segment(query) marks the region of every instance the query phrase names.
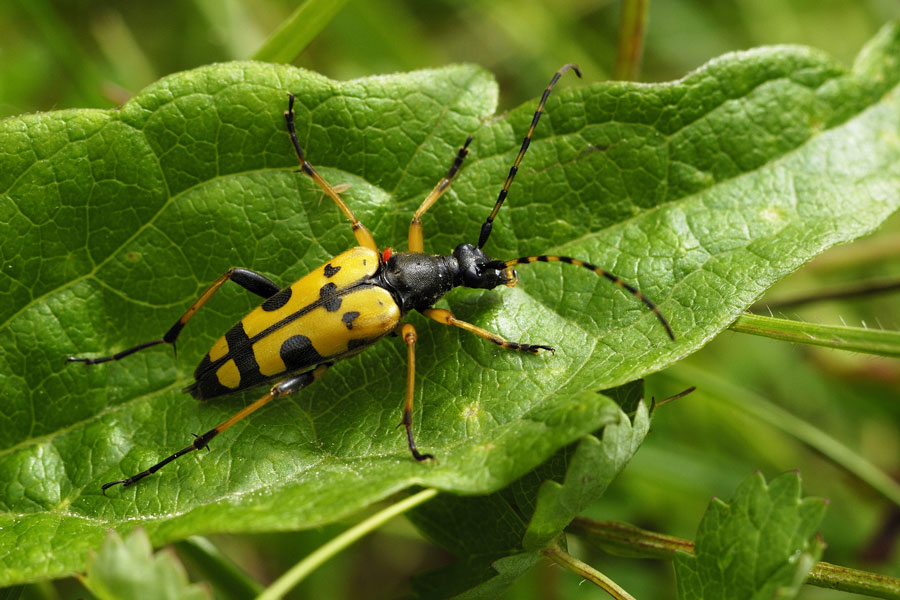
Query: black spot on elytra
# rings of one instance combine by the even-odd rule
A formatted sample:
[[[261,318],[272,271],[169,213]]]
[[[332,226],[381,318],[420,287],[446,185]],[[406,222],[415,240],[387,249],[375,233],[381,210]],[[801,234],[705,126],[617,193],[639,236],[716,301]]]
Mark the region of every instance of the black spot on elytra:
[[[237,367],[242,383],[245,379],[253,381],[261,379],[262,377],[259,371],[259,366],[250,345],[250,341],[243,327],[243,322],[239,322],[226,333],[225,337],[229,350],[228,354],[233,358]]]
[[[282,344],[279,353],[286,366],[286,371],[289,372],[308,367],[323,362],[322,356],[316,351],[308,337],[301,335],[296,335],[289,338]]]
[[[197,368],[194,373],[195,381],[190,385],[184,388],[183,391],[191,394],[195,399],[202,400],[226,394],[232,391],[221,384],[214,374],[211,361],[208,354],[206,354]]]
[[[183,389],[198,399],[207,399],[222,395],[252,386],[265,380],[259,371],[259,367],[252,350],[251,341],[246,334],[242,322],[239,322],[225,334],[228,349],[226,354],[215,361],[211,361],[208,352],[203,358],[194,373],[195,382]],[[237,388],[232,389],[224,386],[219,382],[216,373],[229,359],[233,359],[240,375],[240,382]]]
[[[342,266],[334,267],[330,264],[326,264],[324,268],[324,273],[325,277],[330,278],[339,272]]]
[[[334,296],[337,289],[337,286],[333,283],[326,283],[320,290],[320,298],[324,301],[323,304],[324,308],[329,312],[336,312],[340,307],[343,300],[339,297]]]
[[[343,314],[342,316],[342,320],[346,326],[348,330],[352,329],[353,325],[353,321],[361,314],[357,311],[351,311]]]
[[[266,300],[260,307],[265,311],[270,312],[282,308],[290,299],[292,295],[292,288],[287,287]]]

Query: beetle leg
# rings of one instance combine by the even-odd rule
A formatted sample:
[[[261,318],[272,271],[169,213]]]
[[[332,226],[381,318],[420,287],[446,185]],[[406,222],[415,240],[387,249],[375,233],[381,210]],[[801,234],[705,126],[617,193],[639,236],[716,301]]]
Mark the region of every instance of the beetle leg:
[[[475,334],[494,343],[506,349],[517,350],[536,354],[541,350],[546,350],[555,353],[555,349],[552,346],[527,344],[509,341],[498,335],[469,323],[458,319],[448,310],[436,308],[431,308],[423,311],[426,316],[442,324],[455,326]]]
[[[118,360],[146,348],[165,343],[172,344],[174,349],[176,340],[184,326],[197,311],[205,304],[226,281],[231,280],[250,292],[267,299],[275,295],[280,289],[275,283],[259,273],[241,267],[233,267],[226,272],[210,285],[167,332],[161,338],[142,343],[109,356],[94,358],[84,358],[72,356],[67,357],[67,362],[79,362],[87,364],[94,364]]]
[[[146,470],[128,478],[107,483],[102,486],[104,496],[107,489],[118,484],[127,487],[154,473],[176,459],[195,450],[199,450],[208,447],[209,442],[216,436],[276,398],[280,398],[294,393],[314,382],[330,367],[332,363],[324,363],[312,370],[284,380],[273,386],[269,392],[251,404],[243,408],[228,419],[214,428],[195,438],[191,445],[171,455]]]
[[[301,171],[309,175],[318,186],[332,199],[347,218],[351,221],[353,233],[360,245],[378,252],[377,245],[372,234],[356,217],[340,196],[337,190],[322,178],[307,160],[301,147],[296,132],[293,107],[295,98],[293,94],[289,94],[289,108],[284,114],[286,126],[296,153],[301,164]]]
[[[400,334],[408,349],[408,358],[407,381],[404,409],[400,425],[405,427],[409,448],[413,456],[417,461],[432,460],[435,458],[430,454],[421,454],[416,447],[411,430],[414,394],[415,388],[414,384],[415,364],[415,345],[417,338],[417,334],[413,324],[405,323],[400,326]]]
[[[454,161],[447,173],[438,183],[425,199],[415,213],[412,219],[408,235],[409,243],[409,250],[412,252],[424,252],[424,236],[421,218],[424,214],[450,186],[462,163],[469,152],[468,147],[473,138],[469,136],[462,147],[460,148]]]

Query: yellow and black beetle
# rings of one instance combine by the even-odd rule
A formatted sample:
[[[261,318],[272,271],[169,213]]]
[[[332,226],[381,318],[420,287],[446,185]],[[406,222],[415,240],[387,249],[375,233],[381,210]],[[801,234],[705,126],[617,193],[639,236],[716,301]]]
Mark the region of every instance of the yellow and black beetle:
[[[501,285],[514,286],[517,280],[515,265],[536,262],[562,262],[590,269],[639,298],[656,316],[674,341],[673,330],[653,302],[619,277],[581,260],[563,256],[527,256],[505,261],[491,259],[482,250],[489,238],[495,218],[506,197],[553,86],[570,69],[581,76],[575,64],[562,67],[546,87],[520,149],[494,207],[481,228],[477,245],[462,243],[448,256],[424,254],[424,238],[421,217],[449,187],[467,154],[471,136],[460,149],[448,173],[434,187],[413,216],[408,235],[408,252],[379,251],[372,234],[354,215],[335,189],[325,181],[306,159],[295,132],[292,94],[285,115],[287,130],[304,172],[317,183],[350,221],[359,246],[342,253],[284,290],[261,274],[235,266],[217,279],[161,338],[140,344],[110,356],[95,358],[68,357],[67,361],[94,364],[117,360],[151,346],[165,343],[174,344],[185,324],[225,282],[230,280],[266,300],[216,341],[195,370],[193,383],[183,390],[201,401],[278,380],[269,392],[216,427],[197,437],[192,444],[140,473],[102,486],[103,491],[116,484],[131,485],[185,454],[206,447],[214,437],[274,399],[293,394],[319,378],[336,361],[353,356],[388,334],[398,334],[408,347],[407,385],[402,420],[410,451],[417,461],[434,458],[418,451],[411,432],[414,384],[416,332],[412,324],[400,322],[413,309],[440,323],[462,328],[505,348],[533,353],[543,350],[554,352],[552,346],[510,342],[498,335],[456,318],[450,311],[432,306],[454,287],[492,289]]]

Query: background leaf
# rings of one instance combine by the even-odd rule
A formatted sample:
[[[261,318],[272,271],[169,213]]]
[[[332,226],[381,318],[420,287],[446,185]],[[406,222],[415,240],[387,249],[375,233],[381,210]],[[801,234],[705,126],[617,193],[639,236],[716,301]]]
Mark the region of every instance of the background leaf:
[[[797,473],[789,473],[778,477],[767,485],[760,474],[755,474],[745,480],[729,504],[714,498],[700,525],[693,555],[680,552],[676,555],[675,564],[680,599],[748,598],[761,599],[795,597],[807,574],[821,555],[823,544],[812,539],[825,513],[826,503],[820,498],[800,498],[800,479]]]
[[[421,598],[494,597],[540,559],[541,550],[555,542],[572,519],[602,496],[607,487],[636,452],[649,428],[650,418],[646,405],[642,403],[638,406],[633,422],[607,398],[608,418],[602,432],[585,436],[575,444],[558,452],[545,463],[499,492],[487,496],[463,497],[445,494],[410,513],[410,519],[430,539],[451,551],[460,560],[448,568],[427,574],[416,581],[416,588]],[[632,384],[624,388],[641,388],[641,384]],[[619,396],[629,395],[627,391],[619,389]]]
[[[100,551],[89,559],[86,573],[82,580],[86,587],[100,600],[195,600],[211,599],[212,595],[207,587],[189,583],[184,568],[170,549],[161,551],[154,556],[148,537],[142,528],[136,528],[124,540],[114,531],[109,532]]]
[[[476,133],[473,152],[453,190],[426,218],[427,248],[441,253],[476,235],[534,110],[533,102],[491,123],[497,88],[486,73],[471,66],[337,83],[290,68],[243,62],[217,65],[164,78],[115,111],[66,111],[9,119],[0,123],[0,209],[1,219],[0,390],[8,402],[0,418],[1,542],[6,583],[72,572],[109,526],[127,529],[143,523],[155,544],[194,533],[306,527],[335,519],[414,483],[474,494],[497,490],[602,423],[602,406],[577,392],[610,387],[652,372],[705,343],[773,283],[825,248],[869,232],[897,207],[897,28],[887,27],[849,74],[822,54],[801,48],[764,49],[723,57],[677,83],[657,85],[598,84],[554,95],[487,249],[498,257],[553,251],[583,257],[625,276],[661,305],[679,337],[674,345],[638,302],[589,273],[543,265],[521,268],[521,286],[494,294],[460,290],[448,300],[457,315],[515,339],[556,344],[556,357],[518,356],[413,317],[420,332],[417,434],[420,447],[439,456],[439,465],[417,465],[409,459],[396,425],[402,400],[404,355],[389,341],[336,368],[315,387],[223,435],[208,456],[193,456],[109,500],[99,495],[99,484],[146,467],[232,412],[252,395],[199,405],[179,393],[208,344],[253,304],[243,293],[225,291],[189,327],[176,362],[161,348],[100,369],[62,364],[69,353],[106,353],[160,335],[209,282],[233,264],[255,268],[286,284],[353,243],[349,228],[309,181],[297,175],[280,118],[288,88],[299,95],[298,129],[311,159],[331,182],[352,184],[347,200],[383,243],[403,244],[410,213],[445,170],[466,133]]]

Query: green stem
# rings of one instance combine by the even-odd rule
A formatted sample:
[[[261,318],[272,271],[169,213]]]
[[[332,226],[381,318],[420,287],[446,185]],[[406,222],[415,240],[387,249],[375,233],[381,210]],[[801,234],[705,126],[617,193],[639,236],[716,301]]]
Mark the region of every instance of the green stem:
[[[262,45],[252,57],[255,60],[278,63],[289,63],[293,61],[346,4],[347,0],[306,0],[294,12]]]
[[[851,327],[822,325],[750,314],[743,314],[729,327],[734,331],[767,337],[797,343],[807,344],[890,357],[900,357],[900,332]]]
[[[217,588],[217,598],[249,598],[255,596],[263,591],[263,586],[244,571],[206,538],[198,536],[192,536],[175,545],[179,555],[188,560],[204,575],[204,579],[211,582]]]
[[[900,578],[881,575],[822,562],[815,564],[806,583],[820,587],[845,591],[880,598],[896,600],[900,595]]]
[[[342,533],[316,550],[291,568],[259,595],[256,600],[275,600],[281,598],[297,585],[309,574],[332,557],[352,544],[373,531],[391,519],[435,497],[438,493],[437,489],[428,488],[382,510]]]
[[[614,555],[664,559],[672,559],[679,550],[693,555],[695,545],[691,541],[642,529],[627,523],[607,521],[599,522],[584,518],[578,517],[565,530]],[[806,583],[814,586],[867,595],[878,598],[896,599],[900,594],[900,579],[835,565],[819,561],[812,569]]]
[[[617,600],[636,600],[632,596],[610,579],[603,574],[587,564],[570,555],[557,546],[551,546],[543,550],[542,554],[584,579],[593,583],[605,591],[613,598]]]
[[[722,403],[757,418],[807,445],[864,482],[896,505],[900,507],[900,484],[866,459],[824,432],[760,396],[715,376],[707,371],[681,362],[668,369],[666,374],[682,382],[689,382],[698,387],[698,393],[704,393]]]
[[[621,0],[621,12],[613,77],[615,80],[632,81],[637,79],[639,73],[643,47],[643,41],[648,12],[649,0]]]
[[[612,521],[595,521],[581,517],[576,517],[565,530],[582,538],[612,555],[639,558],[672,559],[677,551],[692,553],[694,545],[692,541],[642,529],[628,523]]]

